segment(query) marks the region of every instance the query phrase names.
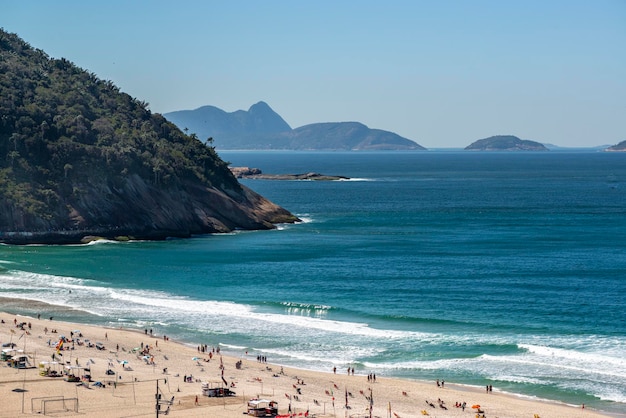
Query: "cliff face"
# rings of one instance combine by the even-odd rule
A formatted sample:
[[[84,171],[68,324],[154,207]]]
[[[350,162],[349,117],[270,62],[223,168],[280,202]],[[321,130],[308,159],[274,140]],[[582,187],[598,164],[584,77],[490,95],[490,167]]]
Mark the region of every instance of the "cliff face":
[[[64,59],[51,59],[42,51],[34,49],[15,35],[0,30],[0,183],[0,243],[79,243],[85,235],[113,238],[122,236],[143,239],[159,239],[242,229],[268,229],[279,223],[297,221],[295,216],[239,184],[209,142],[203,143],[194,135],[186,135],[160,115],[150,113],[147,104],[119,91],[112,82],[101,80]]]
[[[227,232],[237,229],[253,230],[274,228],[275,223],[293,222],[298,219],[290,213],[251,190],[243,186],[238,190],[226,190],[191,183],[168,189],[156,187],[137,175],[131,175],[118,189],[99,181],[74,185],[81,188],[80,196],[57,207],[57,212],[46,219],[31,216],[5,203],[0,210],[0,224],[12,226],[8,229],[3,228],[0,234],[0,242],[17,244],[40,243],[77,243],[90,236],[117,239],[121,237],[136,239],[164,239],[168,237],[189,237],[195,234]]]

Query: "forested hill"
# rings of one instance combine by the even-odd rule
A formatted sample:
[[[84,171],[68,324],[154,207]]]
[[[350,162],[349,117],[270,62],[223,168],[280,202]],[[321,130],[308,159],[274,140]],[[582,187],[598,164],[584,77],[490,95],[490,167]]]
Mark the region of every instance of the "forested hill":
[[[87,234],[107,237],[124,236],[159,239],[169,236],[188,236],[195,233],[224,232],[237,228],[248,229],[271,228],[273,223],[294,220],[293,215],[240,185],[208,141],[204,142],[194,135],[187,136],[161,115],[151,113],[146,103],[119,91],[113,82],[102,80],[65,59],[52,59],[43,51],[35,49],[15,35],[0,29],[0,242],[75,242]]]

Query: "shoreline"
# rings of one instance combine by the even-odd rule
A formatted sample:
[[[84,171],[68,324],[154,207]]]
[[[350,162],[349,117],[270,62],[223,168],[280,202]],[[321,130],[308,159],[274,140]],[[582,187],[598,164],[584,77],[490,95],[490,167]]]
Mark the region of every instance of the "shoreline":
[[[247,400],[258,396],[277,401],[280,414],[286,414],[291,403],[291,410],[299,413],[308,410],[312,416],[325,417],[343,416],[360,417],[369,416],[367,397],[370,390],[375,401],[372,416],[406,417],[427,415],[437,417],[476,417],[472,405],[480,405],[486,417],[553,417],[592,418],[625,416],[573,406],[550,400],[536,399],[499,391],[487,393],[481,388],[447,382],[444,389],[431,382],[385,377],[378,377],[374,383],[364,375],[348,375],[345,370],[334,372],[313,371],[263,362],[243,352],[239,356],[214,352],[212,346],[205,352],[190,342],[174,341],[132,328],[120,328],[61,321],[7,313],[4,303],[0,316],[0,343],[17,342],[19,349],[25,348],[36,367],[32,369],[13,369],[4,364],[0,368],[0,393],[7,394],[6,406],[0,413],[0,417],[14,417],[33,413],[39,398],[53,396],[78,399],[80,415],[105,417],[134,416],[154,416],[155,382],[159,383],[165,399],[175,398],[168,414],[176,416],[240,417],[246,410]],[[85,339],[104,343],[105,351],[74,344],[74,350],[62,350],[64,366],[89,367],[92,378],[89,387],[39,375],[38,363],[56,353],[54,340],[62,335],[69,337],[73,330],[80,330]],[[237,396],[225,398],[210,398],[202,395],[201,381],[222,387],[222,377],[231,385]],[[137,356],[133,348],[151,346],[152,365]],[[14,321],[32,323],[24,332],[14,326]],[[11,299],[15,305],[28,309],[29,301]],[[108,367],[115,371],[117,380],[104,373]],[[464,401],[468,407],[464,410],[453,405]],[[184,376],[192,376],[192,383],[183,382]],[[104,388],[93,386],[96,381],[103,382]],[[438,406],[438,399],[444,400],[443,407]],[[57,329],[56,335],[44,330]],[[128,361],[128,368],[120,361]],[[21,386],[26,392],[17,391]]]

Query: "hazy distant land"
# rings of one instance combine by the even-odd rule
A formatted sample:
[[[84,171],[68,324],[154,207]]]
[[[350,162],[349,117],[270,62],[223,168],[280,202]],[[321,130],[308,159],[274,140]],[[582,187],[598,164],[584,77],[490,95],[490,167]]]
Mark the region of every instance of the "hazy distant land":
[[[393,132],[370,128],[359,122],[328,122],[308,124],[294,129],[265,102],[260,101],[245,111],[228,112],[211,105],[203,106],[193,110],[182,110],[165,113],[164,116],[184,131],[195,134],[203,140],[211,138],[217,149],[226,150],[340,150],[360,151],[367,150],[397,151],[401,150],[414,151],[422,151],[427,149],[414,141],[400,136]],[[497,135],[475,141],[463,149],[470,151],[536,151],[567,150],[571,148],[542,143],[537,141],[521,139],[513,135]],[[621,143],[612,147],[608,145],[589,147],[591,149],[614,151],[626,150],[626,143]]]
[[[391,132],[378,129],[372,129],[359,122],[337,122],[315,123],[292,129],[279,114],[273,111],[267,103],[261,101],[250,107],[248,111],[239,110],[229,113],[213,106],[204,106],[194,110],[183,110],[163,114],[166,118],[174,123],[181,129],[194,133],[200,138],[213,138],[216,148],[221,149],[299,150],[425,150],[425,148],[413,141]]]

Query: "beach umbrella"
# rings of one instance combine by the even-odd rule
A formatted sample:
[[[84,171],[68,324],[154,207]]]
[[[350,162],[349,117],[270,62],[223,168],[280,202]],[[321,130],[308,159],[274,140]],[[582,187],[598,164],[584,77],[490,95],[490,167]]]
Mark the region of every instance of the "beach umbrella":
[[[476,404],[471,407],[474,409],[479,409],[480,407],[480,405]]]
[[[193,357],[192,360],[194,361],[196,361],[200,358],[196,357]]]
[[[124,360],[122,360],[118,362],[122,365],[124,365],[128,364],[128,361]]]

